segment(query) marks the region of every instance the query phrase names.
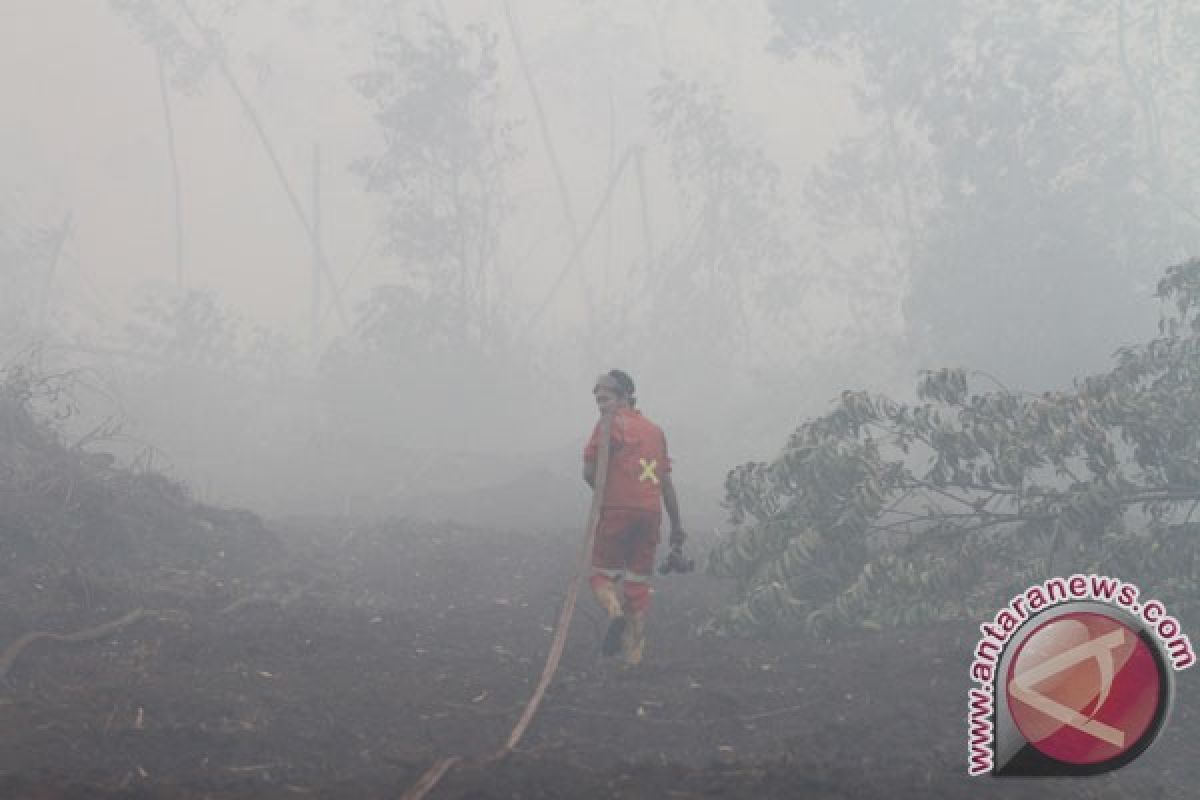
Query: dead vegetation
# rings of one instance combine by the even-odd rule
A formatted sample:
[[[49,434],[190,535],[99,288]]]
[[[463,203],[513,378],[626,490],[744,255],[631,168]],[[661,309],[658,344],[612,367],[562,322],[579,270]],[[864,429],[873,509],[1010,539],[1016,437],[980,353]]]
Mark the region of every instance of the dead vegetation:
[[[0,660],[2,678],[22,648],[36,640],[77,641],[103,636],[116,621],[125,625],[148,603],[165,610],[207,595],[233,602],[245,579],[280,554],[279,542],[253,514],[210,507],[193,501],[184,485],[154,471],[123,468],[102,446],[117,429],[110,420],[70,443],[62,432],[74,411],[71,391],[77,374],[43,374],[24,364],[0,370],[0,638],[9,643]]]

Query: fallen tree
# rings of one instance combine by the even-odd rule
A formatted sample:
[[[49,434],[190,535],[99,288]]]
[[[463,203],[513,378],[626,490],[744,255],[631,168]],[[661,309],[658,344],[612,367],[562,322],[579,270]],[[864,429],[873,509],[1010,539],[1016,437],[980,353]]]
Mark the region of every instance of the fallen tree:
[[[973,392],[966,369],[944,369],[924,373],[918,387],[919,403],[908,404],[865,392],[844,391],[834,411],[799,426],[774,461],[746,463],[728,473],[725,494],[732,528],[709,554],[709,573],[735,579],[735,597],[709,624],[718,632],[804,631],[818,634],[840,626],[882,626],[989,614],[1013,592],[1053,574],[1096,571],[1132,581],[1179,609],[1198,604],[1200,582],[1200,391],[1200,259],[1170,267],[1156,289],[1166,306],[1157,338],[1118,350],[1112,370],[1075,381],[1072,389],[1031,394],[1005,389]]]

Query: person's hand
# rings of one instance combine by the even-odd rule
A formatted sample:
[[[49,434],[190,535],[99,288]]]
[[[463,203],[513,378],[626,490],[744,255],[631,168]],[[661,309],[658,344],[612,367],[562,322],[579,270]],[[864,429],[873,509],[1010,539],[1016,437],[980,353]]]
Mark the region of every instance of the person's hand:
[[[671,530],[669,537],[669,545],[673,548],[681,548],[687,537],[687,536],[682,528],[676,528]]]

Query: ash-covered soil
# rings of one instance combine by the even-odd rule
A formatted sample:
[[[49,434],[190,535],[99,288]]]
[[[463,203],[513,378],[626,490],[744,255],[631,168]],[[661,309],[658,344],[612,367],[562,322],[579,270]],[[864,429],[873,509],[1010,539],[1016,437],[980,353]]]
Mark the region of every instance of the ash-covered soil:
[[[1199,781],[1197,691],[1190,673],[1179,674],[1177,702],[1165,733],[1149,753],[1117,773],[1085,780],[1011,781],[966,778],[965,719],[968,659],[978,633],[973,624],[853,635],[834,641],[752,641],[695,636],[694,630],[729,587],[699,574],[659,579],[644,666],[629,671],[597,654],[602,621],[590,598],[582,595],[561,667],[518,752],[501,762],[483,762],[505,742],[539,676],[576,556],[579,533],[513,533],[404,521],[364,526],[343,520],[306,520],[263,526],[250,515],[196,507],[151,549],[139,545],[150,529],[107,552],[10,545],[0,566],[0,653],[32,632],[86,632],[141,608],[145,613],[114,630],[73,641],[37,638],[10,658],[0,690],[0,798],[398,798],[438,757],[463,756],[430,796],[436,798],[1046,797],[1113,798],[1195,797]]]

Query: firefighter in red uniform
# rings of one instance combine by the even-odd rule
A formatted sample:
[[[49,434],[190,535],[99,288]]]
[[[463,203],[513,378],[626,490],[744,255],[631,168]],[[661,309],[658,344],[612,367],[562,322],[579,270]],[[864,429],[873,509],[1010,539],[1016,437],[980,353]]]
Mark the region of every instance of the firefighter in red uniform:
[[[631,377],[618,369],[599,376],[593,391],[600,413],[611,417],[609,462],[604,496],[594,542],[590,583],[593,593],[610,620],[602,650],[606,656],[621,650],[627,665],[640,664],[643,655],[646,616],[651,600],[650,580],[660,537],[662,506],[666,508],[671,527],[669,543],[674,548],[681,547],[686,537],[681,525],[678,502],[671,478],[671,469],[664,432],[635,409],[635,387]],[[594,488],[600,432],[598,422],[584,451],[583,479]]]

